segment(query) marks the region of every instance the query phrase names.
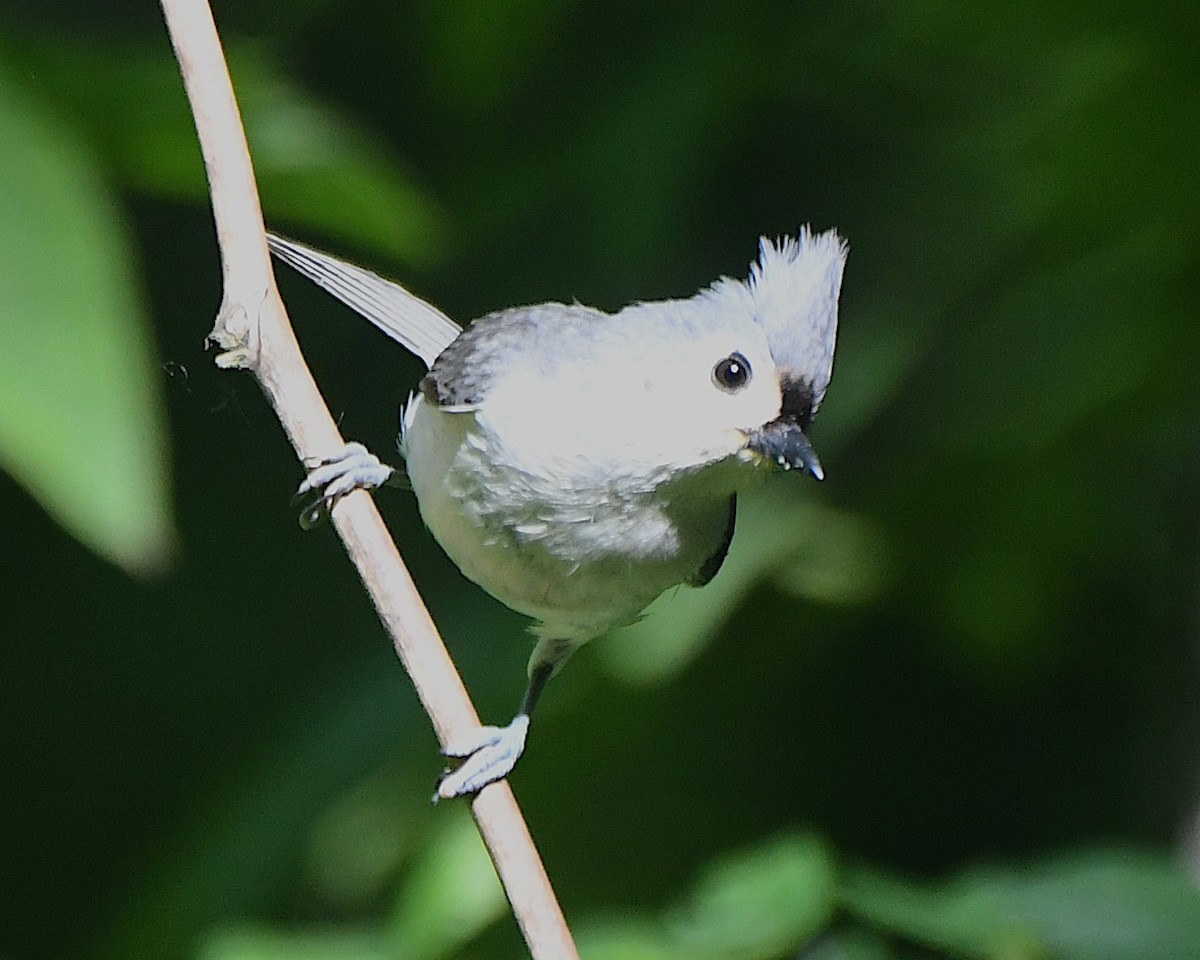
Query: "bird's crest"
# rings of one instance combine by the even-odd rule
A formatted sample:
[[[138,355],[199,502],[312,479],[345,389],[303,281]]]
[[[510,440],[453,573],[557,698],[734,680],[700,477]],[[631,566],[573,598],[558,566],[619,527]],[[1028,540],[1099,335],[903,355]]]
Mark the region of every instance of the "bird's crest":
[[[831,378],[836,335],[838,299],[847,252],[846,242],[834,231],[815,234],[805,225],[796,238],[785,237],[773,242],[769,237],[761,237],[759,259],[751,265],[750,276],[745,283],[756,319],[766,332],[773,358],[782,371],[811,385],[815,402],[819,405]]]

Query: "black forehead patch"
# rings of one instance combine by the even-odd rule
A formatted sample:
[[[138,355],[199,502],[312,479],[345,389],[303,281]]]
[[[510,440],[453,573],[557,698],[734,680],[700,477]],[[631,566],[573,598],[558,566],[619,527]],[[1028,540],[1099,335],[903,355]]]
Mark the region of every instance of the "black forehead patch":
[[[798,378],[785,378],[781,384],[782,392],[781,417],[795,422],[806,432],[813,420],[815,395],[812,384],[808,381]]]

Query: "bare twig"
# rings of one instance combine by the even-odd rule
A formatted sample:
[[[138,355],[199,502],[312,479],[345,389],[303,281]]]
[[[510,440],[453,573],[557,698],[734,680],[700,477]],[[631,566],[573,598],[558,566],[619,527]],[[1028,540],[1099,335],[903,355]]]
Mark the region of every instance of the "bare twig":
[[[162,0],[162,5],[193,112],[208,175],[223,268],[224,299],[210,339],[222,348],[218,365],[248,369],[257,377],[302,461],[338,451],[343,442],[302,357],[274,283],[259,202],[243,130],[216,30],[206,0]],[[480,725],[458,674],[370,496],[360,491],[343,499],[332,517],[443,745]],[[570,960],[578,955],[535,848],[509,787],[503,782],[489,785],[473,800],[473,813],[532,955],[537,960]]]

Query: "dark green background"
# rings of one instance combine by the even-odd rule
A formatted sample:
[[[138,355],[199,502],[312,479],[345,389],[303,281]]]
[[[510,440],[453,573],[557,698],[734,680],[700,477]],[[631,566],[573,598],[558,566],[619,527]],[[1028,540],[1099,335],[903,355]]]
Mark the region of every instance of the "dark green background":
[[[573,298],[612,310],[631,300],[686,295],[722,274],[743,276],[759,235],[835,226],[850,240],[836,375],[814,432],[828,481],[783,478],[759,499],[760,522],[735,539],[724,600],[694,614],[682,594],[657,610],[646,629],[693,640],[677,662],[645,665],[635,639],[593,644],[551,686],[514,784],[569,917],[591,957],[995,958],[1200,958],[1196,823],[1200,738],[1197,614],[1200,453],[1196,435],[1200,9],[1191,4],[571,2],[567,1],[218,3],[272,226],[390,273],[462,320],[514,303]],[[302,534],[287,498],[302,474],[252,380],[214,369],[201,344],[221,299],[218,262],[198,150],[158,8],[17,5],[0,12],[2,81],[80,151],[121,225],[112,249],[139,289],[153,343],[142,369],[167,415],[176,554],[158,576],[130,577],[65,534],[8,474],[0,474],[2,816],[0,822],[0,958],[519,957],[516,929],[493,909],[473,926],[445,915],[468,883],[437,864],[438,845],[464,811],[427,806],[438,767],[435,742],[347,561],[329,530]],[[518,699],[527,652],[522,623],[461,578],[423,530],[406,494],[382,494],[379,501],[484,716],[506,719]],[[390,451],[397,409],[421,370],[368,326],[291,275],[280,282],[307,355],[345,434]],[[32,282],[54,292],[80,282],[60,243],[0,206],[0,250],[41,245]],[[0,331],[32,323],[0,287]],[[0,399],[25,417],[53,400],[4,394]],[[79,341],[61,338],[64,373]],[[86,402],[61,413],[86,423]]]

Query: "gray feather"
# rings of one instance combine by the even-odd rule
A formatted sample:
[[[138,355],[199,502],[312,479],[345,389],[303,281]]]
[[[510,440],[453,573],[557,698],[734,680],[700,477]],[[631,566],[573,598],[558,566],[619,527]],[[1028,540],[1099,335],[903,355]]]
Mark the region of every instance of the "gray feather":
[[[395,283],[372,272],[278,235],[268,234],[268,245],[272,254],[349,306],[421,359],[428,367],[432,367],[436,358],[459,336],[462,328],[438,309]]]
[[[519,360],[525,364],[532,358],[543,357],[547,363],[581,354],[586,356],[592,333],[599,329],[597,321],[609,316],[601,311],[578,304],[545,303],[508,309],[488,314],[476,320],[439,355],[421,384],[421,390],[426,399],[446,408],[466,408],[478,405],[486,395],[492,382]]]

